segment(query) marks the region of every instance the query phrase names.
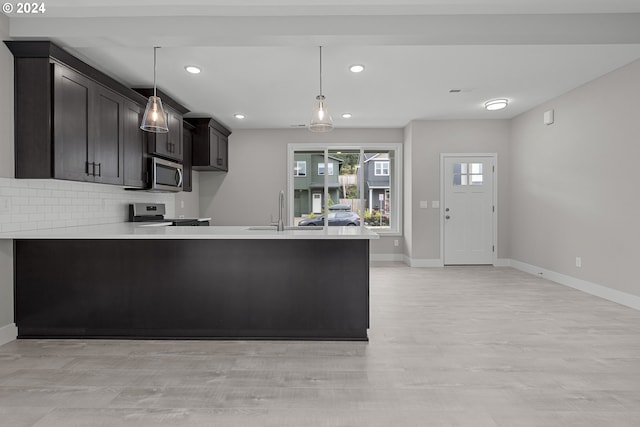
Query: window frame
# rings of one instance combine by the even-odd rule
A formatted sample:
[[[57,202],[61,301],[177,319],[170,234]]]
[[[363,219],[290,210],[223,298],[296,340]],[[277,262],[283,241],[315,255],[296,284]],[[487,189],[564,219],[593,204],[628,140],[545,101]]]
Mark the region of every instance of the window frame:
[[[364,159],[365,152],[377,151],[390,153],[390,159],[384,159],[388,164],[389,175],[391,182],[390,188],[391,194],[390,202],[391,206],[390,227],[386,229],[379,229],[373,228],[372,231],[384,236],[402,236],[403,230],[403,214],[404,206],[402,189],[403,175],[403,144],[398,142],[374,142],[361,144],[339,143],[287,143],[287,159],[288,171],[293,167],[295,154],[303,152],[324,153],[325,163],[329,163],[329,152],[336,151],[360,151],[360,159]],[[289,173],[287,177],[287,201],[286,222],[291,226],[294,220],[294,189],[293,174]],[[360,173],[358,180],[359,197],[363,207],[365,198],[364,191],[364,185],[365,177]],[[324,174],[324,201],[323,211],[328,212],[328,174]],[[325,225],[328,225],[328,218],[325,218]],[[360,226],[365,227],[363,219]]]

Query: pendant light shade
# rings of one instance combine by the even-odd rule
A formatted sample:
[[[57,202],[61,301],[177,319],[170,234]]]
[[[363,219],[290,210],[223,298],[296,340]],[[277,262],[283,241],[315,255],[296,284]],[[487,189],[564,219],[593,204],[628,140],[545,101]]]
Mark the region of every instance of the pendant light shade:
[[[157,62],[156,59],[158,47],[154,47],[154,91],[152,96],[150,96],[146,107],[140,128],[145,131],[156,133],[168,133],[167,119],[160,98],[156,96],[156,66]]]
[[[325,98],[322,94],[322,46],[320,46],[320,93],[316,98],[312,115],[309,127],[309,130],[313,132],[327,132],[333,130],[333,125],[331,116],[327,108],[327,104]]]

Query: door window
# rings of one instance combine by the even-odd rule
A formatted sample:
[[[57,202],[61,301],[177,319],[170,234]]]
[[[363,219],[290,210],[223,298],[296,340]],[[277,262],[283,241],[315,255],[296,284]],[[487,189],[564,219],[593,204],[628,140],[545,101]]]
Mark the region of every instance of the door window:
[[[483,185],[484,181],[483,167],[483,163],[453,163],[453,182],[454,186]]]

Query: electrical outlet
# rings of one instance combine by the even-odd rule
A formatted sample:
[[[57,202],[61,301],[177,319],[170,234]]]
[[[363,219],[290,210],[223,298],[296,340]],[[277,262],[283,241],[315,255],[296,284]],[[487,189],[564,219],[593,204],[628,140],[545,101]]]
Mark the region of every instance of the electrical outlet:
[[[582,264],[581,257],[576,257],[575,262],[576,267],[581,268],[582,266]]]
[[[184,209],[185,203],[184,205],[184,200],[182,200],[181,199],[180,204],[181,209]]]
[[[399,246],[399,241],[400,240],[396,239],[394,241],[394,246],[397,247]]]

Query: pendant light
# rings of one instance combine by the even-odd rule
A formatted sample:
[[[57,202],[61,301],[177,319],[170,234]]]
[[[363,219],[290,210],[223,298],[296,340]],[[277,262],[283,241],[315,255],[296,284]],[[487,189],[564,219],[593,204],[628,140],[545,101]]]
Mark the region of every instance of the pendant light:
[[[333,128],[332,119],[328,111],[325,98],[322,94],[322,46],[320,46],[320,93],[316,98],[311,120],[309,127],[309,130],[313,132],[328,132],[334,129]]]
[[[157,49],[160,47],[154,47],[154,74],[153,95],[149,97],[140,128],[145,131],[156,133],[167,133],[168,129],[166,116],[160,98],[156,96],[156,65]]]

